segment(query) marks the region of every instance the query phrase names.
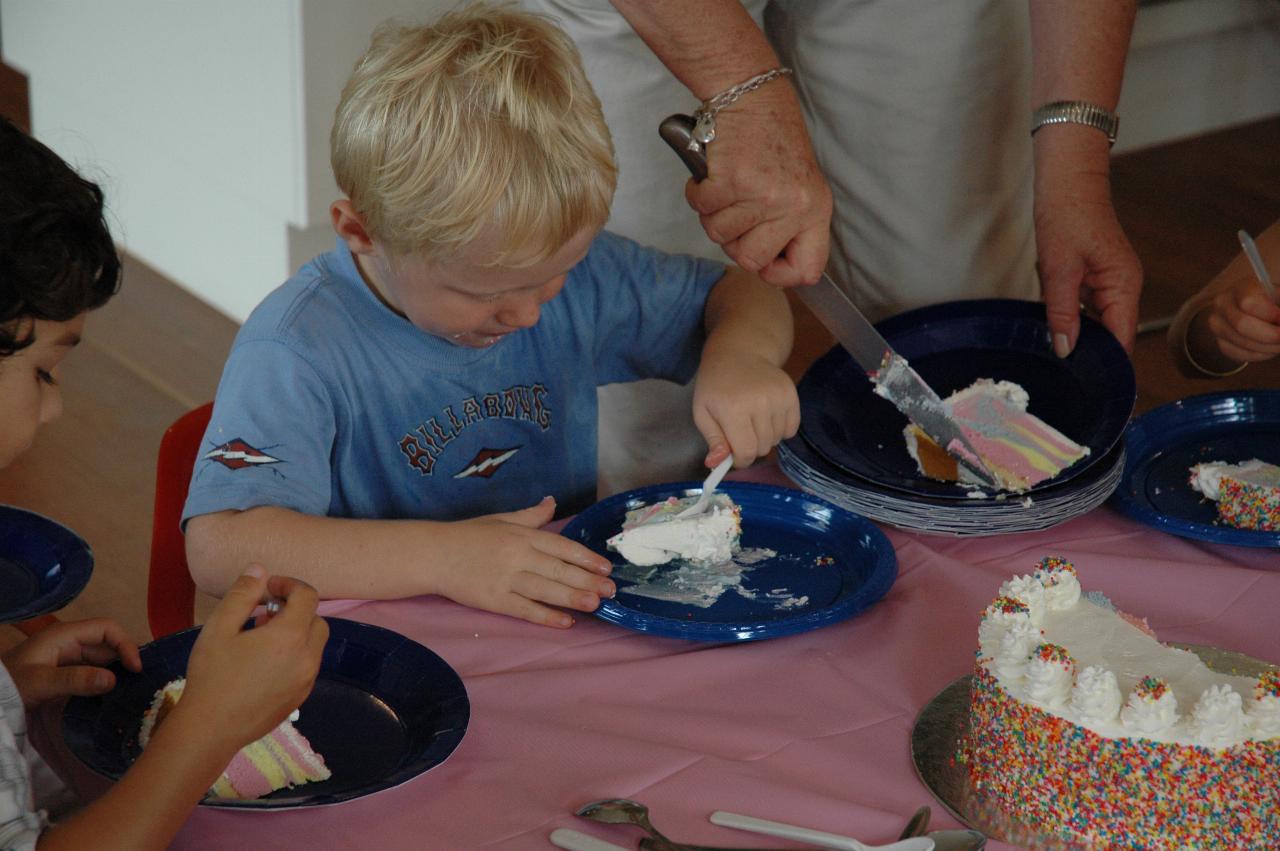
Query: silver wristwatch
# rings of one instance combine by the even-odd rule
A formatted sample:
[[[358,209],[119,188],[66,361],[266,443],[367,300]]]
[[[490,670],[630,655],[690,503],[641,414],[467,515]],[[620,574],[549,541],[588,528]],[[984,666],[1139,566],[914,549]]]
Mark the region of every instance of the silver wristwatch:
[[[1119,124],[1119,118],[1115,113],[1090,103],[1081,101],[1058,101],[1043,105],[1034,111],[1032,118],[1031,133],[1033,135],[1044,126],[1050,124],[1074,123],[1093,127],[1103,132],[1113,146],[1116,140]]]

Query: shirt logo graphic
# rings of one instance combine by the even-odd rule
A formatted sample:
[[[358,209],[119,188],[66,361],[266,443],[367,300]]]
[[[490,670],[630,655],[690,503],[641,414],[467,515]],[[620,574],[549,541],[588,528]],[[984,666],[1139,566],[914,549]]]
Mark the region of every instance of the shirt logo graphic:
[[[216,461],[229,469],[236,470],[247,467],[280,463],[281,459],[269,455],[256,448],[239,438],[236,438],[213,449],[201,457],[205,459]]]
[[[458,479],[476,476],[488,479],[507,461],[517,453],[521,447],[517,446],[509,449],[483,449],[477,453],[468,466],[452,477]]]

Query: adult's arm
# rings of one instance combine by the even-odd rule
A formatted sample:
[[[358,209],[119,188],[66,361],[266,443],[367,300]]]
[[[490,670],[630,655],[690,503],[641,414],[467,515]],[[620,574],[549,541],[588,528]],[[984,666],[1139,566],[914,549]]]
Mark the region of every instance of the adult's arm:
[[[708,147],[709,177],[700,183],[688,182],[685,194],[707,233],[736,263],[778,287],[815,282],[827,263],[832,202],[830,189],[818,166],[805,126],[797,92],[787,79],[771,81],[722,110],[716,117],[717,137]],[[614,6],[669,70],[701,101],[781,64],[763,33],[738,0],[702,0],[696,4],[675,0],[612,0]]]
[[[1134,342],[1142,280],[1141,266],[1116,217],[1110,194],[1110,145],[1102,131],[1073,123],[1043,126],[1034,136],[1035,170],[1035,224],[1039,274],[1056,352],[1062,357],[1074,348],[1079,332],[1079,307],[1082,302],[1098,313],[1104,325],[1130,350]],[[1054,101],[1085,101],[1114,111],[1119,99],[1125,61],[1136,8],[1134,0],[1030,0],[1033,59],[1032,109]]]

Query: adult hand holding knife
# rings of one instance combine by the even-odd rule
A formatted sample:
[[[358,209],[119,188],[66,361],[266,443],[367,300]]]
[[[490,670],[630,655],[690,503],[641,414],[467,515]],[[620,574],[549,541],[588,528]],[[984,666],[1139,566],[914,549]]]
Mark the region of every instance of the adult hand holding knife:
[[[995,479],[936,393],[884,339],[825,271],[814,285],[794,288],[797,294],[876,384],[876,393],[887,399],[986,487],[997,487]],[[714,122],[703,116],[696,120],[689,115],[677,114],[666,118],[659,127],[660,135],[675,151],[689,169],[696,182],[707,177],[706,145],[714,135]]]

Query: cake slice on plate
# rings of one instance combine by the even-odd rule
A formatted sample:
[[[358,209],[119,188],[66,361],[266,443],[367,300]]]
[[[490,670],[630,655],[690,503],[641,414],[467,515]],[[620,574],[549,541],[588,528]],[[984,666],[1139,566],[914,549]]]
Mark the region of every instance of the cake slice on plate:
[[[1280,467],[1256,458],[1234,465],[1219,461],[1194,465],[1190,470],[1189,485],[1217,504],[1217,514],[1220,522],[1234,527],[1259,531],[1280,531]]]
[[[262,797],[277,790],[328,779],[331,775],[321,756],[312,749],[309,742],[294,726],[292,721],[297,719],[297,711],[265,736],[239,750],[209,792],[208,797],[232,799],[252,799]],[[138,743],[145,748],[154,732],[181,697],[185,687],[185,679],[180,678],[169,682],[157,692],[150,707],[144,714]]]
[[[979,379],[973,384],[948,396],[943,402],[988,470],[992,472],[1002,490],[1022,492],[1054,476],[1089,454],[1089,449],[1078,444],[1027,411],[1029,396],[1022,387],[1014,382]],[[934,479],[976,486],[980,483],[947,452],[912,423],[903,430],[907,448],[923,475]]]
[[[621,532],[608,539],[607,544],[610,549],[618,552],[631,564],[642,566],[662,564],[675,559],[683,559],[698,564],[711,565],[729,561],[738,550],[741,530],[740,509],[725,493],[715,493],[710,498],[708,508],[693,517],[677,519],[677,515],[696,501],[698,497],[674,498],[637,508],[626,513]]]

